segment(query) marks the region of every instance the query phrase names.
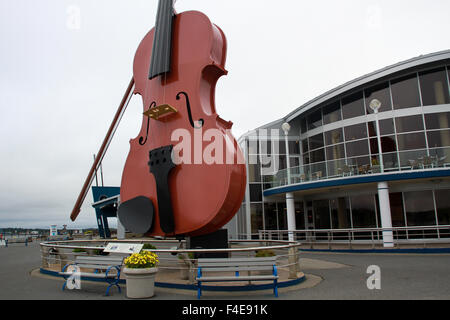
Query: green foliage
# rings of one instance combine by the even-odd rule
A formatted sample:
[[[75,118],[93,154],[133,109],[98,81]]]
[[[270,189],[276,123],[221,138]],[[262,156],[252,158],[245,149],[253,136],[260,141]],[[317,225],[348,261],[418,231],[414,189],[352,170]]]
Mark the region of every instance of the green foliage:
[[[255,254],[255,257],[272,257],[276,255],[274,251],[272,250],[265,249],[261,250],[257,250]]]
[[[142,249],[143,250],[152,250],[157,249],[155,246],[149,243],[145,243]]]

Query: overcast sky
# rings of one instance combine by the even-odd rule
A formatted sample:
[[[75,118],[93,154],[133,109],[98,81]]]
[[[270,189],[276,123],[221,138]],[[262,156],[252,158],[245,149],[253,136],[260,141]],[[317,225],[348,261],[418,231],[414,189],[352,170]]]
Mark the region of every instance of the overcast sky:
[[[0,227],[47,227],[51,224],[68,224],[69,228],[96,226],[91,193],[87,197],[76,222],[70,222],[69,215],[89,170],[132,75],[132,62],[139,42],[154,25],[158,0],[0,0],[0,144],[1,150],[0,183]],[[177,0],[176,11],[200,10],[225,32],[228,43],[227,67],[229,74],[218,81],[216,95],[217,112],[223,118],[234,122],[233,133],[237,138],[247,131],[282,117],[311,99],[343,83],[386,66],[424,54],[450,49],[450,40],[447,35],[450,28],[450,0],[391,0],[387,1],[343,0],[302,1],[294,0],[269,1],[265,0]],[[129,140],[137,135],[140,129],[143,108],[136,96],[128,108],[103,163],[105,185],[119,186],[123,167],[129,148]]]

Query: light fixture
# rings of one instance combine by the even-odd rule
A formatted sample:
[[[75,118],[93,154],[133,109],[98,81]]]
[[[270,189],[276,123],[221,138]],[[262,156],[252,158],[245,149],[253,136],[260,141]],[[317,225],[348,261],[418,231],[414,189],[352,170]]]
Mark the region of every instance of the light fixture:
[[[290,124],[286,122],[282,124],[282,129],[286,135],[287,135],[291,128]]]
[[[378,99],[374,99],[370,102],[369,107],[375,112],[377,112],[381,106],[382,104]]]

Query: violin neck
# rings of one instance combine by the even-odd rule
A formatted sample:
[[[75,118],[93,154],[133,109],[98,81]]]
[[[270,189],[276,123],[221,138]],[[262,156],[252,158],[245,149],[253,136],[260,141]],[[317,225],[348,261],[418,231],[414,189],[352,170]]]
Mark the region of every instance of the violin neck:
[[[173,0],[159,0],[158,11],[156,20],[154,40],[153,41],[153,47],[150,65],[149,75],[149,79],[152,79],[160,75],[170,72],[171,63],[172,35],[173,21],[175,14],[173,6]]]

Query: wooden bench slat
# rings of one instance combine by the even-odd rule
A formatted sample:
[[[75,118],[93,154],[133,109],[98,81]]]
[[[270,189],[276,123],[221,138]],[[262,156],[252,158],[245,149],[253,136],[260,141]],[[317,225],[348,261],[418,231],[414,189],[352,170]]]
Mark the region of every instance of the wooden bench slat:
[[[280,278],[278,276],[268,275],[261,275],[259,276],[231,276],[211,277],[205,277],[197,278],[197,280],[204,282],[212,281],[216,282],[225,281],[252,281],[272,280]]]
[[[223,267],[219,266],[215,267],[209,267],[205,269],[203,268],[201,269],[205,272],[222,272],[251,271],[270,271],[274,270],[272,265],[270,266],[241,266]]]
[[[102,264],[113,263],[122,263],[123,259],[124,258],[118,257],[104,257],[104,258],[100,256],[77,256],[76,259],[76,261],[83,262],[89,261],[89,262],[93,261],[97,261]]]
[[[245,257],[241,258],[202,258],[198,259],[198,263],[207,262],[215,263],[232,262],[253,262],[258,261],[265,262],[269,261],[272,262],[276,261],[276,257]]]

